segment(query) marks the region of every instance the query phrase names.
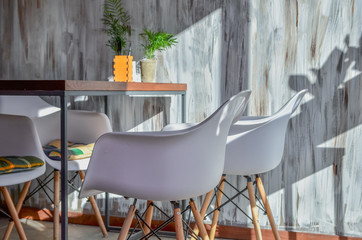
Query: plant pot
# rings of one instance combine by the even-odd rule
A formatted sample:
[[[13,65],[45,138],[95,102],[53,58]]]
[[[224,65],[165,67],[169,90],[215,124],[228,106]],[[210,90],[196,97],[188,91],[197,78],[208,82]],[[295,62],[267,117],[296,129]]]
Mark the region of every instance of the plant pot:
[[[132,82],[132,66],[133,56],[127,55],[116,55],[113,62],[113,66],[114,72],[113,70],[114,77],[114,81],[117,82]]]
[[[142,82],[155,82],[155,76],[156,60],[154,59],[145,59],[140,61],[141,71],[141,78]]]

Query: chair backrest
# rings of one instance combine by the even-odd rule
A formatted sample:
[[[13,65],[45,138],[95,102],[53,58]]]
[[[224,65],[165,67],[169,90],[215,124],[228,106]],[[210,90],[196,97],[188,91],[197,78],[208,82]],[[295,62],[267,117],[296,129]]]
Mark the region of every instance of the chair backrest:
[[[0,138],[1,142],[0,147],[0,156],[25,156],[30,155],[38,157],[43,159],[44,156],[35,126],[32,120],[25,116],[17,116],[4,114],[0,114]]]
[[[41,144],[44,145],[55,139],[60,139],[60,114],[59,116],[60,109],[56,107],[49,104],[37,96],[0,96],[0,113],[12,115],[26,116],[32,119],[38,132],[38,134]]]
[[[286,131],[289,119],[299,105],[304,96],[307,92],[307,90],[303,90],[299,92],[284,105],[281,109],[271,116],[258,119],[244,117],[233,125],[230,129],[227,142],[224,174],[244,175],[251,175],[266,172],[276,167],[280,162],[282,158],[284,149]]]
[[[82,188],[80,197],[88,196],[98,192],[104,191],[135,198],[154,200],[178,200],[201,195],[209,191],[217,185],[223,172],[226,140],[230,126],[239,109],[245,106],[250,95],[250,91],[245,91],[236,95],[226,102],[208,118],[201,123],[191,128],[175,131],[128,133],[107,133],[100,137],[96,143]]]
[[[36,118],[41,117],[60,111],[60,109],[49,104],[37,96],[0,96],[0,113],[14,115],[19,115],[26,116],[32,118]]]
[[[33,121],[29,118],[25,116],[17,116],[4,114],[0,114],[0,156],[34,156],[39,158],[44,159],[44,154],[41,147]],[[44,166],[28,171],[14,173],[8,174],[0,174],[0,186],[7,186],[22,183],[30,180],[40,176],[45,172],[45,164]]]
[[[32,119],[36,127],[41,144],[44,145],[56,139],[60,139],[60,108],[51,105],[46,102],[37,96],[0,96],[0,113],[12,115],[19,115],[26,116]],[[105,114],[99,114],[96,116],[92,112],[68,110],[68,140],[71,141],[81,143],[88,143],[95,142],[98,137],[103,133],[111,131],[111,125],[104,126],[99,124],[100,120],[99,118],[106,118]],[[92,131],[86,130],[90,128],[86,126],[91,126]],[[84,138],[89,141],[84,142]]]

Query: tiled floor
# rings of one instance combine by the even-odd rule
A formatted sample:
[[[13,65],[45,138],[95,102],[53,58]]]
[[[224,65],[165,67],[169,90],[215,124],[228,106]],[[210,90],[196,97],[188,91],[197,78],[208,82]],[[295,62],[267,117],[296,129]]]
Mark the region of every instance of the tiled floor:
[[[69,230],[69,240],[85,240],[83,239],[89,240],[108,239],[110,240],[117,239],[118,233],[113,232],[109,232],[109,236],[107,238],[103,238],[101,233],[98,227],[92,226],[88,226],[72,224],[68,224]],[[30,220],[22,219],[24,230],[29,240],[39,240],[52,239],[52,222],[38,221],[34,221]],[[8,222],[7,218],[0,218],[0,237],[2,238],[7,226]],[[11,235],[10,240],[18,240],[19,238],[17,234],[16,229],[14,228]],[[163,237],[161,238],[167,240],[176,239],[174,238],[169,238]],[[158,238],[152,237],[151,240],[154,240]]]

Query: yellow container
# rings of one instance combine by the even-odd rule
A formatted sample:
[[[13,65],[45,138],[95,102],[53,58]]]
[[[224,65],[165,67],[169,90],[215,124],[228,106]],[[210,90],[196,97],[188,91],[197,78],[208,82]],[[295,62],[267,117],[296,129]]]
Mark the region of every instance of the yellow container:
[[[133,56],[127,55],[116,55],[113,62],[113,69],[114,69],[113,73],[114,77],[114,81],[119,82],[132,82],[132,66]]]

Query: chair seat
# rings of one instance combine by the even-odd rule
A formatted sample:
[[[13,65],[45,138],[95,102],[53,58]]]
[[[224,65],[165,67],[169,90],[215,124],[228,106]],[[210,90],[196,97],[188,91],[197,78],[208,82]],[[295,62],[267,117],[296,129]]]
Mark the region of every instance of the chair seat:
[[[24,171],[28,171],[42,166],[44,165],[44,161],[39,158],[32,156],[3,156],[1,157],[0,158],[0,174],[10,174]]]
[[[94,143],[86,144],[80,143],[76,143],[68,142],[68,157],[67,155],[68,160],[81,160],[86,158],[90,158],[91,155],[94,147]],[[61,159],[61,142],[59,139],[51,142],[44,146],[43,145],[43,150],[47,157],[53,160],[60,161]]]
[[[18,184],[26,182],[31,180],[37,178],[45,173],[46,166],[45,164],[42,166],[29,171],[18,172],[11,174],[0,174],[0,185],[4,187]]]
[[[76,143],[68,142],[68,170],[73,171],[86,170],[88,167],[89,161],[94,147],[94,143],[88,144]],[[55,169],[60,170],[61,168],[61,155],[60,140],[54,140],[47,144],[48,145],[43,146],[43,150],[47,158],[47,163]]]
[[[68,161],[68,171],[82,171],[87,170],[89,164],[90,158],[84,158],[84,159]],[[61,161],[53,160],[48,158],[46,161],[48,165],[57,170],[60,170],[61,168]]]

